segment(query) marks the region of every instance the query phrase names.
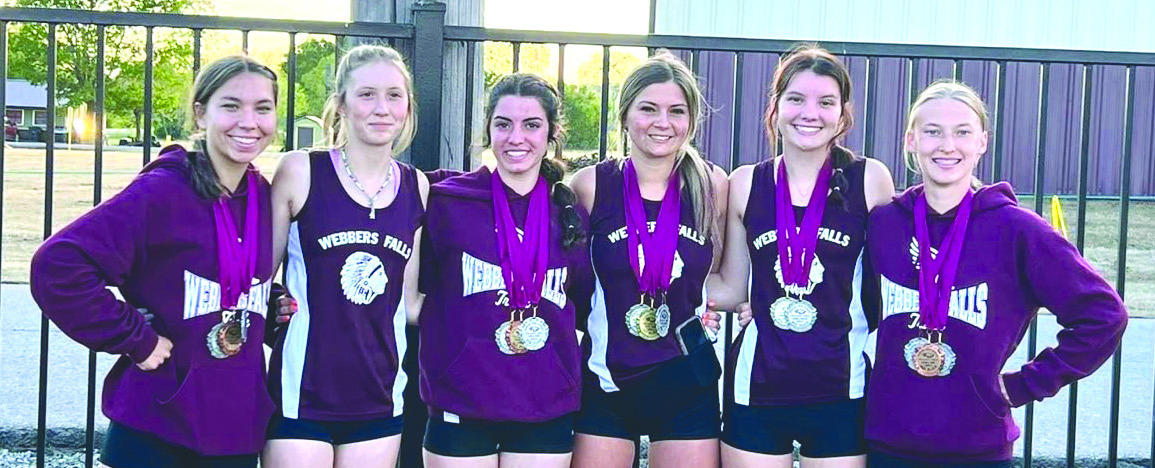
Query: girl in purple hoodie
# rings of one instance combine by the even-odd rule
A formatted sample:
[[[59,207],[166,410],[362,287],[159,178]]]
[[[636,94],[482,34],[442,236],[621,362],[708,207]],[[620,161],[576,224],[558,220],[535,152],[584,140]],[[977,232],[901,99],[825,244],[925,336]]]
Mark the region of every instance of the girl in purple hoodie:
[[[110,421],[100,461],[111,468],[212,467],[255,467],[272,407],[264,381],[263,331],[272,272],[269,186],[251,163],[268,145],[276,132],[276,76],[271,70],[246,56],[230,56],[209,64],[197,75],[192,92],[192,119],[196,125],[195,152],[176,146],[167,147],[125,189],[56,233],[41,246],[31,263],[31,293],[42,309],[66,334],[91,349],[122,355],[105,379],[102,408]],[[118,287],[123,301],[107,290],[108,286]],[[146,309],[154,316],[150,321],[136,309]]]
[[[875,369],[868,386],[865,436],[870,447],[869,467],[1010,467],[1014,440],[1020,435],[1010,409],[1054,395],[1061,387],[1093,372],[1111,355],[1121,339],[1128,318],[1120,297],[1065,239],[1034,212],[1019,207],[1009,183],[982,186],[973,176],[973,170],[987,148],[988,120],[986,108],[975,91],[960,82],[936,82],[922,92],[912,106],[906,133],[907,165],[922,176],[923,181],[871,213],[867,234],[870,256],[880,286],[881,310]],[[1002,373],[1003,365],[1016,348],[1036,313],[1042,306],[1055,315],[1061,327],[1057,347],[1045,349],[1018,370]]]
[[[265,468],[346,466],[392,468],[395,464],[401,437],[404,388],[409,377],[400,366],[407,347],[405,328],[408,316],[416,313],[420,299],[416,292],[417,251],[428,183],[421,172],[393,158],[411,142],[416,126],[410,75],[401,56],[390,47],[363,44],[348,51],[338,65],[336,86],[324,113],[331,149],[289,152],[282,158],[273,183],[274,236],[277,265],[287,250],[286,285],[298,305],[291,321],[277,337],[270,363],[270,388],[279,408],[270,425],[262,463]]]
[[[426,295],[420,316],[420,392],[430,411],[424,443],[426,467],[534,466],[559,468],[568,466],[573,445],[573,414],[580,404],[580,358],[575,330],[576,310],[588,309],[590,277],[589,252],[585,242],[585,215],[571,190],[560,182],[563,172],[559,162],[545,156],[562,138],[562,101],[553,86],[535,75],[515,74],[501,78],[493,87],[486,104],[486,142],[496,158],[496,171],[487,167],[431,185],[423,235],[419,288]]]

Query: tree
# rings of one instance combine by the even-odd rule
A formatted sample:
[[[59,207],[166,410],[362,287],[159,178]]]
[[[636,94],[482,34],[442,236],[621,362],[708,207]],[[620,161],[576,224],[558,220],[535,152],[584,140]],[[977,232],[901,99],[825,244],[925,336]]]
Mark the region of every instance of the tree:
[[[612,88],[618,88],[632,70],[642,63],[643,58],[635,53],[623,51],[611,51],[610,58],[610,67],[609,80]],[[591,56],[578,67],[577,77],[579,83],[594,84],[600,85],[602,81],[602,57],[599,53]]]
[[[143,109],[144,88],[145,32],[142,28],[105,27],[105,112],[111,122],[132,122],[141,140],[140,127]],[[154,29],[153,83],[153,109],[161,135],[181,136],[183,132],[185,91],[191,81],[192,32],[187,30],[168,30]],[[96,62],[97,50],[96,27],[88,25],[62,24],[56,28],[56,93],[60,104],[70,107],[84,105],[94,110],[97,77]],[[47,72],[47,28],[44,24],[24,23],[11,26],[9,72],[12,77],[26,79],[37,85],[45,84]],[[204,10],[207,0],[16,0],[14,6],[167,13],[187,13]]]
[[[332,78],[335,72],[334,45],[331,40],[316,38],[311,38],[297,45],[296,56],[296,67],[295,118],[307,115],[321,117],[322,111],[335,83]],[[287,57],[280,67],[280,75],[285,78],[283,85],[287,85],[288,64]]]
[[[519,50],[519,72],[535,74],[553,83],[557,80],[556,60],[554,56],[558,46],[535,43],[522,43]],[[483,44],[484,50],[484,68],[486,88],[491,86],[502,76],[513,72],[512,44],[493,42],[487,42]]]

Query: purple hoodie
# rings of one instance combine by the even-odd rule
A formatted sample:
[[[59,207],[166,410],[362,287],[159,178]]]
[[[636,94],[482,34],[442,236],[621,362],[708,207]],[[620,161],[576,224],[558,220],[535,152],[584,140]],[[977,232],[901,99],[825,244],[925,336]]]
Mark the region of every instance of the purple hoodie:
[[[210,356],[205,339],[212,327],[221,322],[215,227],[212,201],[200,198],[191,187],[185,149],[170,145],[121,192],[88,212],[45,241],[31,261],[31,291],[42,311],[70,337],[93,350],[123,355],[105,377],[102,407],[108,419],[208,456],[257,453],[263,446],[265,427],[274,407],[265,386],[262,343],[271,272],[271,218],[268,183],[261,177],[259,187],[248,187],[244,180],[229,205],[238,225],[243,226],[246,196],[260,196],[259,260],[252,288],[241,296],[237,305],[251,310],[247,341],[237,355],[222,360]],[[172,356],[155,371],[142,371],[133,364],[149,358],[160,334],[173,341]],[[151,326],[136,309],[144,307],[155,315]],[[118,300],[105,286],[117,286],[125,300]]]
[[[915,186],[896,197],[895,202],[875,209],[870,215],[867,237],[871,259],[881,286],[881,313],[875,366],[868,387],[865,435],[872,450],[916,460],[940,462],[969,462],[1010,460],[1014,441],[1020,434],[1000,389],[999,374],[1041,306],[1053,312],[1061,326],[1057,347],[1045,349],[1019,370],[1004,374],[1006,391],[1014,407],[1054,395],[1065,385],[1092,373],[1114,352],[1121,338],[1128,318],[1120,297],[1065,239],[1035,213],[1018,206],[1010,185],[1004,182],[979,189],[975,195],[973,213],[967,229],[943,340],[957,355],[957,363],[947,376],[926,378],[907,367],[903,347],[920,332],[908,326],[918,308],[917,249],[912,208],[923,187]],[[941,216],[931,212],[928,223],[931,245],[939,247],[954,217],[954,210]]]
[[[489,168],[484,168],[431,185],[423,233],[419,287],[426,295],[420,318],[420,392],[431,411],[445,411],[464,418],[499,421],[543,422],[578,410],[580,400],[580,355],[575,332],[576,312],[587,310],[592,288],[592,272],[586,243],[562,248],[561,211],[551,202],[548,272],[538,313],[549,325],[549,339],[541,350],[515,355],[502,354],[495,341],[495,331],[510,315],[495,303],[504,287],[498,253]],[[506,187],[515,224],[522,226],[527,214],[529,197],[517,195]],[[584,230],[587,217],[581,212]]]

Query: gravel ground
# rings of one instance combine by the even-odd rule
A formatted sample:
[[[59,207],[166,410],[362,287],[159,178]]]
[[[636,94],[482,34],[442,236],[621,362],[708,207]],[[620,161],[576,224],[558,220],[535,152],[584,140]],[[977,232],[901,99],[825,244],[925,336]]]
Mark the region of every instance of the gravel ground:
[[[80,468],[85,467],[85,455],[83,451],[79,452],[71,451],[60,451],[50,450],[46,462],[46,466],[54,468]],[[36,457],[34,451],[10,451],[6,449],[0,449],[0,468],[25,468],[35,466]]]

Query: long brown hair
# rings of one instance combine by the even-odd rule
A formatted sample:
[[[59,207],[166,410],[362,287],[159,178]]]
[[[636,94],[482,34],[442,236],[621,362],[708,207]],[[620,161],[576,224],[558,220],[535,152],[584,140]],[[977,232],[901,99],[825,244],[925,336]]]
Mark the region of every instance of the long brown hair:
[[[277,78],[275,72],[251,57],[240,55],[232,55],[215,60],[200,70],[195,79],[188,104],[189,121],[194,128],[192,137],[194,150],[187,153],[187,163],[191,174],[190,178],[195,192],[201,197],[207,199],[217,199],[227,191],[221,184],[208,156],[208,149],[202,129],[196,127],[197,113],[196,109],[206,107],[212,96],[231,79],[244,73],[253,73],[270,79],[274,104],[277,96]]]
[[[504,76],[493,85],[485,105],[485,131],[482,143],[487,147],[491,144],[490,126],[494,117],[494,111],[501,98],[506,96],[533,97],[540,104],[546,115],[549,142],[559,148],[563,145],[565,133],[565,120],[560,95],[554,86],[542,78],[532,74],[517,73]],[[562,182],[565,174],[564,166],[547,151],[540,165],[540,173],[550,185],[552,202],[561,210],[562,221],[564,225],[563,244],[566,248],[584,241],[585,233],[582,229],[580,216],[575,207],[577,200],[576,195],[569,186]]]
[[[628,141],[626,119],[632,104],[645,88],[654,84],[673,82],[681,89],[686,99],[690,118],[690,122],[686,138],[674,164],[683,188],[687,191],[693,207],[695,226],[701,234],[709,238],[714,239],[714,220],[716,216],[715,197],[711,175],[711,166],[691,143],[702,122],[705,102],[696,77],[682,61],[668,51],[660,50],[629,73],[623,84],[619,95],[618,112],[619,125],[623,133],[623,141]]]

